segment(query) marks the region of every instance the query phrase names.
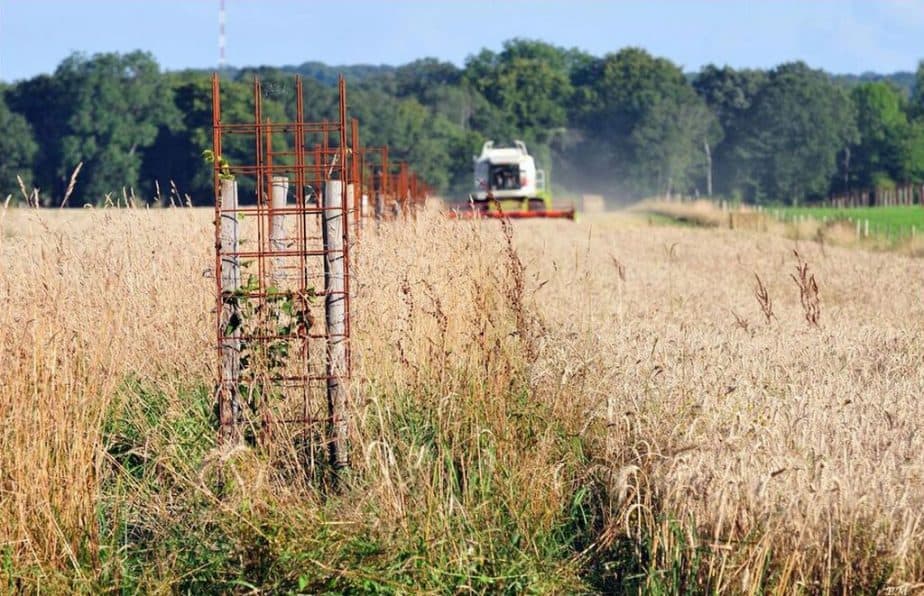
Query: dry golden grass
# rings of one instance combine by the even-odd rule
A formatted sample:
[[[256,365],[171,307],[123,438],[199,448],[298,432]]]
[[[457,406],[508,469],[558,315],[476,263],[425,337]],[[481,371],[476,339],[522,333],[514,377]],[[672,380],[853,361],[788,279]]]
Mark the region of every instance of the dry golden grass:
[[[0,342],[3,363],[0,372],[0,548],[12,546],[18,563],[54,566],[76,561],[81,550],[95,547],[96,520],[102,469],[105,465],[101,439],[103,417],[119,385],[131,375],[161,383],[209,376],[208,345],[211,297],[202,273],[207,264],[208,247],[187,241],[207,235],[211,226],[197,213],[176,211],[168,215],[126,210],[86,211],[55,213],[11,210],[6,219],[0,256]]]
[[[576,486],[592,486],[594,516],[584,541],[527,585],[546,590],[574,590],[591,564],[601,564],[590,587],[623,586],[632,560],[642,590],[707,588],[721,592],[914,590],[924,588],[924,401],[924,304],[921,299],[924,263],[907,257],[832,247],[765,234],[648,225],[625,215],[591,217],[582,222],[517,222],[510,248],[498,222],[445,222],[430,213],[412,224],[387,226],[358,246],[355,275],[355,492],[328,511],[323,491],[305,480],[283,483],[263,459],[212,450],[206,462],[227,461],[239,488],[222,494],[207,487],[207,469],[167,465],[176,442],[152,433],[141,456],[165,462],[158,470],[262,536],[250,516],[272,509],[298,534],[353,525],[387,545],[419,539],[429,546],[419,557],[432,567],[438,555],[460,576],[499,559],[510,535],[479,541],[476,528],[502,528],[521,537],[517,547],[537,558],[575,500]],[[106,420],[119,403],[127,379],[168,395],[166,417],[182,415],[184,388],[212,384],[213,231],[206,210],[109,210],[57,213],[10,210],[0,239],[0,551],[14,568],[91,577],[86,581],[123,581],[103,571],[110,556],[100,530],[100,509],[110,507],[113,456],[107,451]],[[170,536],[170,524],[187,523],[174,501],[139,484],[126,496],[154,536]],[[808,324],[800,297],[794,248],[814,275],[821,295],[818,325]],[[140,582],[149,589],[176,589],[176,562],[165,556]],[[344,579],[362,572],[334,555],[311,562]],[[766,317],[755,294],[756,272],[775,316]]]
[[[709,227],[729,227],[729,215],[712,201],[703,199],[692,201],[671,201],[655,198],[639,201],[629,209],[634,212],[650,213],[697,225]]]
[[[794,242],[767,235],[671,228],[598,232],[598,242],[590,241],[580,268],[582,313],[573,332],[591,362],[598,362],[588,378],[604,380],[594,389],[607,404],[615,439],[616,461],[643,461],[642,493],[659,495],[660,505],[682,519],[695,518],[703,539],[730,567],[722,578],[727,589],[745,589],[748,574],[735,572],[772,555],[787,572],[783,585],[798,583],[811,589],[873,576],[888,561],[896,582],[922,580],[921,473],[919,421],[924,411],[917,398],[924,383],[920,359],[924,353],[921,292],[922,263],[907,258],[801,244],[797,248],[811,266],[821,288],[821,325],[816,329],[806,324],[797,286],[789,276],[795,272]],[[752,292],[754,271],[762,277],[773,300],[777,319],[766,325]],[[598,273],[607,270],[608,253],[615,253],[626,264],[627,283]],[[732,312],[749,322],[738,326]]]

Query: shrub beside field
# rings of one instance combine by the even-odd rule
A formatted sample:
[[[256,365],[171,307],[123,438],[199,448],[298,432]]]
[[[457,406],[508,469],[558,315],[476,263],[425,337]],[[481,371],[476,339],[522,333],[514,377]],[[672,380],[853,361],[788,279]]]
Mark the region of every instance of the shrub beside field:
[[[887,587],[910,590],[924,580],[922,453],[924,311],[919,300],[922,264],[899,256],[822,247],[769,235],[675,227],[654,228],[615,216],[584,222],[522,222],[505,233],[499,223],[446,222],[431,216],[366,235],[356,251],[354,470],[335,487],[324,471],[308,477],[286,448],[267,452],[216,446],[212,405],[214,370],[210,214],[193,210],[60,212],[9,212],[0,257],[0,585],[18,590],[235,591],[605,591],[872,592]],[[791,276],[801,262],[818,284],[821,308],[817,326],[807,321],[806,299]]]

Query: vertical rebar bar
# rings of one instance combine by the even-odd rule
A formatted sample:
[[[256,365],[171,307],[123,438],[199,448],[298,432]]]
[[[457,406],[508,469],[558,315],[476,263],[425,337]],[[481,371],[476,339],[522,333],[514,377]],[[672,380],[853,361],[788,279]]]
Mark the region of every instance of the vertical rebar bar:
[[[360,164],[359,129],[358,119],[354,118],[350,122],[350,168],[349,177],[344,176],[343,179],[348,180],[347,194],[350,195],[347,204],[353,215],[352,219],[353,225],[354,241],[359,240],[360,234],[362,212],[361,207],[361,200],[362,190],[360,182],[360,172],[359,168]]]

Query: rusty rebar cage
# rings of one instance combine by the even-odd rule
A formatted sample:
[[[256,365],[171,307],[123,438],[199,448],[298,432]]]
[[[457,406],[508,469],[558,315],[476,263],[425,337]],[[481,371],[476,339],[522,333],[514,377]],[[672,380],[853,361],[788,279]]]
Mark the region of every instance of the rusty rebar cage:
[[[359,124],[347,120],[346,85],[341,77],[338,86],[338,117],[331,121],[305,121],[304,94],[301,77],[295,79],[295,120],[287,122],[272,122],[263,115],[263,95],[259,78],[253,81],[253,117],[251,122],[227,122],[222,117],[220,79],[212,76],[214,185],[216,237],[216,353],[221,373],[217,394],[221,437],[242,437],[261,442],[284,431],[293,443],[330,444],[346,431],[346,422],[333,401],[345,399],[350,375],[350,281],[351,213],[356,207],[361,168],[356,159]],[[236,163],[222,152],[228,143],[247,149],[245,163]]]
[[[416,212],[423,205],[425,198],[421,193],[422,188],[419,184],[419,179],[416,173],[410,170],[409,165],[405,160],[397,163],[398,169],[396,173],[391,174],[391,187],[393,190],[393,200],[397,202],[401,215],[406,218],[407,216],[416,217]]]
[[[357,177],[361,191],[371,205],[357,203],[356,212],[357,230],[360,226],[359,222],[364,217],[373,216],[377,219],[395,219],[401,217],[416,216],[416,211],[423,206],[430,190],[417,173],[411,170],[407,162],[402,161],[394,162],[389,160],[389,148],[385,146],[377,146],[363,147],[358,148],[358,162]]]
[[[363,216],[373,216],[377,219],[383,218],[389,192],[387,171],[389,166],[388,161],[388,146],[368,146],[360,148],[362,187],[372,207],[363,212]]]

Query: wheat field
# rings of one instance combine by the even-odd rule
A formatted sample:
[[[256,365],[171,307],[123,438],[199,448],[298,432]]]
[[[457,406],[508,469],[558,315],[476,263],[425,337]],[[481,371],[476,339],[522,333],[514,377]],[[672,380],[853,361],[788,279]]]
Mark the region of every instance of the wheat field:
[[[215,377],[212,213],[204,209],[53,211],[6,210],[0,238],[0,589],[20,591],[415,592],[874,593],[912,593],[924,589],[924,316],[922,260],[796,241],[769,233],[649,225],[644,218],[611,213],[570,222],[448,222],[433,214],[367,231],[354,257],[353,468],[337,486],[248,446],[217,446],[211,393]]]

